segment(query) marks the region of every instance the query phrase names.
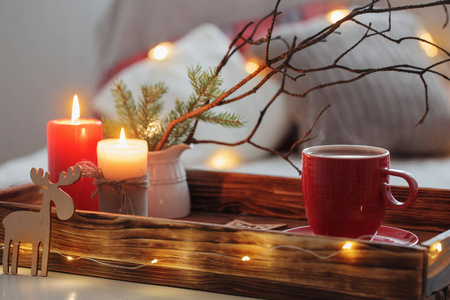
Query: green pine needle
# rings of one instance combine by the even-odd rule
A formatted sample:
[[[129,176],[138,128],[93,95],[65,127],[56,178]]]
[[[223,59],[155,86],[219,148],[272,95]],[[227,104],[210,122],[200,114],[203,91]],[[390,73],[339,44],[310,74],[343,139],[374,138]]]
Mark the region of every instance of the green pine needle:
[[[127,136],[146,140],[150,151],[155,150],[170,122],[208,104],[222,95],[224,91],[220,89],[223,81],[220,75],[212,67],[205,71],[198,65],[194,67],[188,67],[187,72],[193,91],[186,102],[175,98],[175,107],[164,117],[159,116],[163,108],[162,99],[169,89],[162,83],[152,84],[142,84],[141,89],[141,95],[136,103],[131,93],[121,79],[114,81],[111,91],[114,98],[115,106],[119,119],[115,120],[103,119],[104,135],[108,137],[117,137],[121,127],[124,127],[127,132]],[[194,134],[198,121],[216,124],[231,128],[236,128],[244,126],[241,115],[234,113],[216,113],[209,110],[177,124],[171,132],[168,139],[162,149],[185,142]]]
[[[217,114],[211,111],[206,111],[206,112],[198,116],[198,119],[206,123],[219,124],[225,127],[232,128],[239,128],[244,126],[244,122],[242,121],[242,117],[238,114],[234,113],[230,113],[226,112]]]

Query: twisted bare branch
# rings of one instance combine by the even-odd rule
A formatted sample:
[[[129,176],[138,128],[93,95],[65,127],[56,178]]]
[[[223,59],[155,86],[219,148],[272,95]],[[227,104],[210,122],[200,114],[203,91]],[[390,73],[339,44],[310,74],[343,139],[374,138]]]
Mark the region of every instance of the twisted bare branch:
[[[416,125],[422,124],[429,111],[428,85],[424,76],[427,73],[435,74],[446,80],[450,80],[448,76],[435,70],[436,66],[450,62],[450,52],[436,44],[418,37],[403,37],[395,39],[386,34],[392,30],[391,13],[397,11],[420,9],[438,6],[443,6],[445,15],[444,28],[449,22],[449,14],[446,6],[450,4],[450,0],[436,1],[431,1],[427,3],[392,6],[389,0],[385,1],[387,7],[377,7],[381,0],[374,0],[367,4],[352,10],[347,16],[312,35],[300,41],[295,38],[289,43],[280,37],[272,37],[277,17],[281,14],[278,9],[281,0],[278,0],[273,11],[256,22],[251,22],[244,27],[231,42],[227,51],[217,68],[217,72],[220,72],[234,54],[245,45],[251,46],[265,44],[265,51],[264,60],[255,71],[244,78],[237,84],[209,103],[171,122],[168,127],[157,149],[161,149],[174,127],[188,118],[194,117],[214,107],[229,104],[242,99],[256,92],[271,78],[278,73],[282,76],[281,84],[278,90],[272,97],[261,112],[257,121],[254,125],[251,132],[246,138],[234,143],[227,143],[210,140],[197,140],[191,135],[190,143],[214,143],[219,145],[236,146],[247,143],[253,146],[284,158],[300,173],[299,169],[290,161],[289,157],[297,146],[308,140],[312,130],[329,106],[324,107],[304,136],[293,144],[287,154],[283,154],[277,151],[256,144],[252,139],[259,128],[267,111],[277,98],[283,94],[299,98],[304,98],[313,91],[335,85],[344,84],[359,80],[374,73],[387,72],[395,72],[413,74],[419,77],[424,87],[424,113]],[[407,40],[416,40],[436,47],[446,58],[426,67],[420,67],[410,64],[403,64],[374,68],[354,68],[340,64],[343,58],[360,45],[365,40],[373,36],[379,36],[393,43],[399,44]],[[352,22],[366,29],[365,33],[352,45],[338,55],[336,59],[328,66],[306,69],[299,68],[289,64],[292,56],[320,42],[325,42],[330,35],[339,33],[338,29],[346,22]],[[301,93],[294,93],[285,89],[286,80],[297,80],[306,74],[335,69],[344,70],[355,75],[351,78],[339,80],[316,85]],[[387,29],[379,30],[374,29],[371,24],[365,24],[357,20],[357,16],[368,14],[379,14],[388,13]],[[286,51],[274,57],[270,57],[271,42],[276,39],[282,39],[286,46]],[[272,20],[265,37],[255,39],[256,31],[269,16]],[[247,86],[255,78],[259,79],[252,87],[245,92],[238,94],[242,87]]]

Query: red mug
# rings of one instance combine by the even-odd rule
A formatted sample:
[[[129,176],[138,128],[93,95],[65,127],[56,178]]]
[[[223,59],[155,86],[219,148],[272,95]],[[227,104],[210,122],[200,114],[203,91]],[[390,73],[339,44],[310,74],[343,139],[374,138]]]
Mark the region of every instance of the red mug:
[[[381,225],[385,212],[386,204],[396,209],[405,209],[414,203],[418,193],[418,184],[412,175],[404,171],[389,169],[389,151],[377,147],[357,145],[327,145],[307,148],[302,151],[302,188],[304,204],[307,218],[310,226],[314,234],[321,235],[355,238],[360,238],[374,236]],[[406,180],[409,186],[409,196],[406,202],[397,201],[393,196],[389,184],[389,175],[398,176]]]

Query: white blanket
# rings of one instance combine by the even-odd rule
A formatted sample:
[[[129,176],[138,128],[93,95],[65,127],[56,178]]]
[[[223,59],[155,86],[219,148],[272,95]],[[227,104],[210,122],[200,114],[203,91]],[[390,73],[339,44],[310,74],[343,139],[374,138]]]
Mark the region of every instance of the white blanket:
[[[436,158],[391,159],[391,168],[407,171],[414,175],[420,187],[450,189],[450,157],[440,157]],[[0,188],[4,188],[9,186],[18,185],[30,182],[29,173],[32,167],[48,169],[47,164],[47,152],[45,148],[30,155],[9,161],[0,165]],[[237,166],[224,171],[252,174],[267,175],[290,177],[299,177],[298,173],[292,166],[282,159],[278,157],[267,157],[256,160],[244,162]],[[205,163],[199,163],[193,164],[185,163],[186,168],[191,168],[207,170],[214,170]],[[402,179],[391,176],[390,181],[392,185],[398,185],[405,186],[406,182]],[[293,161],[296,166],[300,166],[301,162],[299,158],[294,158]]]

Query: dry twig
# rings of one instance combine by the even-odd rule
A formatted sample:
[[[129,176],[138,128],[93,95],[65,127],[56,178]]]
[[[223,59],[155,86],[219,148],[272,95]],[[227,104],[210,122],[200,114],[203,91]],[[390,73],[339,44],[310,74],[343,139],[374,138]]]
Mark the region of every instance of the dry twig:
[[[415,74],[421,79],[424,89],[425,110],[417,125],[421,124],[427,116],[429,110],[428,87],[424,74],[431,73],[440,76],[446,80],[450,80],[448,76],[435,70],[435,67],[450,61],[450,52],[435,44],[417,37],[405,37],[394,39],[385,34],[391,30],[391,12],[398,11],[420,9],[437,6],[443,6],[445,14],[444,27],[448,25],[449,15],[446,5],[450,5],[450,0],[438,1],[433,1],[426,3],[411,5],[392,6],[390,2],[386,0],[387,7],[375,7],[381,0],[372,0],[369,4],[353,9],[347,16],[323,29],[315,34],[299,42],[294,38],[291,43],[286,42],[287,51],[270,59],[270,42],[281,37],[272,37],[273,31],[277,17],[280,13],[278,9],[281,0],[278,0],[273,11],[256,23],[252,22],[248,24],[238,33],[229,46],[228,50],[217,67],[217,73],[226,65],[230,57],[238,50],[245,45],[256,45],[265,44],[265,59],[256,70],[213,101],[171,122],[159,144],[161,148],[172,130],[180,122],[215,107],[228,104],[242,99],[256,92],[271,78],[276,74],[281,74],[282,78],[279,90],[273,96],[261,112],[258,120],[250,134],[243,140],[232,143],[226,143],[209,140],[197,140],[192,136],[189,142],[198,143],[213,143],[221,145],[235,146],[247,143],[277,155],[283,158],[300,171],[288,158],[296,147],[307,140],[310,133],[319,118],[329,106],[323,108],[309,129],[301,139],[294,143],[286,155],[279,152],[254,143],[252,139],[259,127],[266,113],[272,104],[282,93],[295,97],[304,98],[313,91],[335,85],[344,84],[358,80],[372,74],[382,72],[394,72]],[[415,40],[427,43],[437,48],[446,58],[425,68],[404,64],[377,68],[355,69],[338,63],[364,40],[372,35],[378,35],[394,43],[399,44],[406,40]],[[332,64],[318,68],[304,69],[297,68],[290,64],[290,60],[293,55],[317,43],[326,41],[327,37],[338,32],[339,27],[346,22],[352,22],[366,28],[366,33],[354,45],[349,45],[348,49],[339,55]],[[356,74],[352,79],[338,80],[314,86],[300,94],[291,92],[285,89],[285,80],[297,80],[306,74],[333,69],[340,69]],[[364,24],[354,18],[360,15],[389,13],[388,26],[384,31],[377,31],[368,24]],[[267,30],[266,37],[254,40],[257,30],[265,19],[272,17],[271,25]],[[261,79],[249,90],[240,94],[235,94],[257,76]],[[248,37],[243,36],[250,30]],[[254,24],[254,29],[250,27]],[[293,72],[295,75],[288,74]]]

